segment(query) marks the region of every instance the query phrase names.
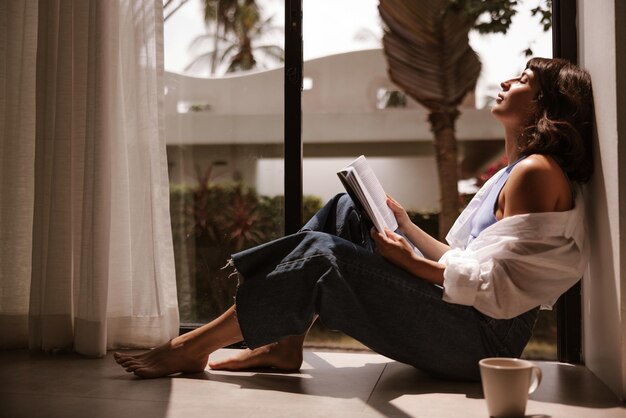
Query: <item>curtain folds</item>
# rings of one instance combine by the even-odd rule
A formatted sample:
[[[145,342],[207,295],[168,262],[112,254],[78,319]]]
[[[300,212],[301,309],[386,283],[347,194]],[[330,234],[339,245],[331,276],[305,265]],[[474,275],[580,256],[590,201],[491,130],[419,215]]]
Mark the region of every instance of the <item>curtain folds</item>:
[[[17,172],[2,161],[2,232],[14,230],[15,207],[31,208],[24,224],[16,234],[15,241],[24,241],[19,254],[21,267],[30,266],[19,278],[12,271],[18,268],[9,251],[18,252],[3,239],[0,290],[0,342],[3,347],[22,345],[45,350],[71,348],[90,356],[103,356],[108,348],[153,346],[178,334],[178,316],[169,210],[167,167],[163,129],[163,90],[162,2],[158,0],[118,0],[105,2],[97,0],[18,0],[7,7],[35,10],[35,16],[27,15],[35,41],[33,46],[14,36],[3,38],[8,53],[14,50],[29,54],[31,65],[22,65],[15,76],[29,78],[23,84],[35,92],[29,112],[14,116],[16,129],[33,125],[20,141],[31,145],[32,150],[20,159],[30,172]],[[25,194],[5,202],[5,178],[11,189],[19,176],[29,185],[18,188]],[[2,135],[2,151],[14,152],[13,132],[5,129]],[[19,337],[5,341],[11,322],[20,326]],[[6,99],[6,108],[23,99],[22,91]],[[20,294],[25,285],[30,289],[20,301],[14,301],[12,293]],[[11,113],[0,106],[0,118]],[[15,61],[7,61],[7,68],[13,68]],[[14,84],[5,76],[5,85]],[[9,22],[11,13],[3,11]]]
[[[28,311],[31,271],[31,258],[34,190],[35,122],[35,74],[37,47],[37,0],[0,2],[0,82],[0,347],[17,347],[25,345],[28,339]]]

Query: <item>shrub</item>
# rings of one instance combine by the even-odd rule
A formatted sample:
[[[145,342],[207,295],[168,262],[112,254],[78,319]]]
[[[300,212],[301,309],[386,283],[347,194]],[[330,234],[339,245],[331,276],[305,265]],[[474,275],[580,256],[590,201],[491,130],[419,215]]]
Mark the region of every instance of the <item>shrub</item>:
[[[236,277],[229,277],[232,270],[222,269],[232,254],[262,243],[278,238],[283,235],[284,200],[282,196],[270,197],[258,195],[255,190],[240,184],[211,184],[207,181],[199,181],[196,187],[174,186],[170,187],[170,208],[171,212],[179,306],[182,322],[204,322],[216,317],[233,303],[237,282]],[[308,196],[304,200],[303,218],[308,219],[321,208],[321,198]]]

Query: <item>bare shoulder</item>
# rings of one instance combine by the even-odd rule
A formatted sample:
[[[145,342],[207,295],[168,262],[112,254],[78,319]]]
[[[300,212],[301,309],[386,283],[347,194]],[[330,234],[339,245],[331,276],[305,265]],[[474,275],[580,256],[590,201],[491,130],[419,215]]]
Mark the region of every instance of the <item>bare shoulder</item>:
[[[504,217],[518,214],[569,210],[572,206],[571,191],[569,182],[559,165],[549,156],[534,154],[526,158],[515,166],[503,190],[504,198],[503,213]]]
[[[538,154],[533,154],[518,163],[511,172],[509,179],[509,181],[516,181],[526,186],[539,186],[546,181],[558,181],[563,175],[561,170],[557,163],[551,158],[547,156]]]

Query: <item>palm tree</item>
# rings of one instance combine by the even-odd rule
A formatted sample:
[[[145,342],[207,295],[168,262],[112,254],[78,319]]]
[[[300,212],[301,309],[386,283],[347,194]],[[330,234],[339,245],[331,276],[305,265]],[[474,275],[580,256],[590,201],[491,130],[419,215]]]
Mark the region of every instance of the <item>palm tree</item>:
[[[213,47],[211,51],[202,54],[197,57],[188,65],[186,69],[203,64],[210,60],[210,74],[214,75],[220,62],[229,62],[226,72],[251,69],[259,66],[254,54],[261,53],[269,58],[280,62],[284,61],[284,52],[281,47],[274,45],[253,45],[253,41],[273,29],[271,17],[261,21],[261,12],[255,0],[204,0],[205,20],[206,24],[213,28],[213,33],[200,36],[194,40],[194,45],[206,39],[212,39]]]
[[[439,234],[442,238],[451,227],[459,212],[457,148],[455,133],[455,122],[460,113],[458,107],[467,93],[473,90],[481,70],[480,60],[469,44],[468,34],[474,23],[467,15],[451,8],[449,0],[416,1],[412,0],[380,0],[379,11],[386,26],[383,38],[384,51],[387,59],[390,79],[399,86],[411,97],[429,110],[429,120],[434,137],[441,200],[441,211],[439,221]]]
[[[272,23],[273,16],[261,21],[261,16],[260,11],[254,0],[245,0],[238,10],[234,23],[234,30],[237,40],[232,46],[225,51],[222,57],[222,61],[231,61],[227,71],[230,72],[241,70],[249,70],[255,68],[258,64],[254,54],[262,53],[267,58],[280,62],[284,62],[284,50],[280,47],[276,45],[257,45],[253,46],[253,40],[259,38],[270,31],[275,29]]]
[[[209,25],[214,22],[213,45],[213,49],[211,53],[211,63],[210,74],[214,75],[216,70],[218,61],[219,43],[219,39],[225,39],[229,33],[234,31],[233,16],[238,12],[239,2],[236,0],[204,0],[204,19],[206,24]]]

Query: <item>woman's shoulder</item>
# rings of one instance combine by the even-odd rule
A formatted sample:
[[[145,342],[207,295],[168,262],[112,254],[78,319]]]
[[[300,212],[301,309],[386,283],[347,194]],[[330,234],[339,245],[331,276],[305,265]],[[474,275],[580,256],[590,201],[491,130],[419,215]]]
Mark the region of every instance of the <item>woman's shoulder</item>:
[[[522,179],[526,181],[551,180],[562,182],[569,183],[565,172],[554,158],[548,155],[542,154],[531,154],[524,158],[516,164],[511,173],[511,177]]]
[[[517,164],[512,171],[506,185],[506,199],[505,216],[524,213],[544,212],[570,210],[572,204],[572,194],[570,182],[557,162],[550,156],[539,154],[532,154]]]
[[[552,172],[563,173],[563,171],[553,157],[543,154],[531,154],[522,160],[516,167],[517,171],[526,173],[537,174],[548,174]]]

